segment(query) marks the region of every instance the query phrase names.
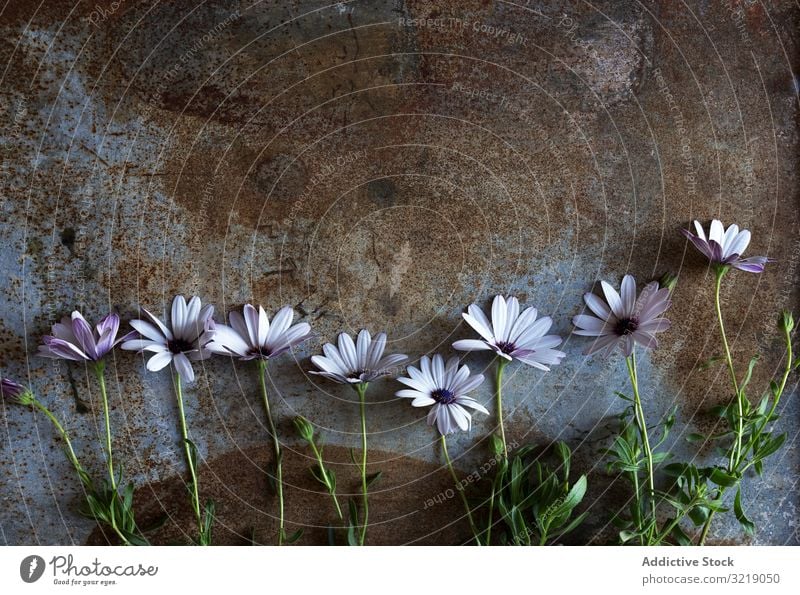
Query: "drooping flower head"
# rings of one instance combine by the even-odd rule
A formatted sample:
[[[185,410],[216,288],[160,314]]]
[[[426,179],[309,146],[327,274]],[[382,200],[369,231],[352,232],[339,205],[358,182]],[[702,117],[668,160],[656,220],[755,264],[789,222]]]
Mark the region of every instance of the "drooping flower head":
[[[467,313],[462,314],[465,321],[481,335],[482,339],[470,339],[460,340],[453,343],[453,348],[464,351],[490,350],[509,361],[516,359],[524,363],[549,372],[549,365],[558,365],[566,354],[553,348],[561,344],[562,340],[559,335],[545,335],[552,325],[552,319],[548,316],[537,319],[538,311],[533,307],[529,307],[520,312],[520,304],[516,297],[505,298],[498,294],[493,300],[491,312],[491,323],[476,304],[469,305]]]
[[[101,319],[93,330],[90,325],[78,311],[73,311],[70,317],[64,317],[61,322],[52,326],[52,335],[43,336],[43,344],[38,347],[38,355],[46,358],[97,362],[101,360],[120,343],[135,336],[133,332],[118,339],[117,335],[120,323],[119,315],[111,313]]]
[[[337,341],[338,347],[330,343],[323,345],[324,356],[316,355],[311,357],[311,361],[319,369],[310,373],[320,375],[339,383],[353,385],[367,383],[373,380],[393,373],[393,367],[408,360],[408,356],[401,354],[394,354],[383,357],[387,338],[385,333],[379,333],[373,340],[369,332],[365,329],[358,333],[356,344],[348,334],[344,333],[340,334]]]
[[[28,388],[8,378],[0,378],[0,398],[5,399],[18,404],[27,405],[31,404],[32,394]]]
[[[654,334],[667,330],[670,326],[670,321],[660,316],[672,305],[669,299],[670,292],[669,288],[660,288],[657,280],[646,285],[637,300],[636,293],[636,282],[632,276],[625,274],[621,286],[621,295],[608,283],[600,281],[605,301],[592,293],[585,293],[584,299],[587,306],[594,315],[579,314],[573,318],[573,324],[578,328],[572,332],[578,335],[598,337],[586,352],[587,355],[603,350],[608,356],[619,346],[626,357],[632,355],[636,343],[646,349],[654,349],[659,344]]]
[[[721,221],[713,219],[707,237],[699,221],[694,220],[696,235],[685,229],[680,230],[707,259],[713,264],[719,266],[730,266],[747,272],[760,273],[764,271],[765,264],[772,259],[761,256],[757,256],[744,259],[740,258],[749,244],[752,234],[747,230],[739,230],[739,226],[732,224],[725,230]]]
[[[479,374],[470,376],[470,371],[467,365],[459,366],[459,357],[451,357],[445,366],[444,358],[439,354],[435,354],[432,359],[427,356],[421,357],[419,369],[413,366],[407,366],[408,377],[400,377],[396,379],[410,388],[398,391],[395,396],[413,399],[411,405],[417,407],[432,406],[426,420],[429,426],[435,425],[444,437],[459,430],[468,431],[471,427],[471,413],[468,409],[476,410],[488,415],[488,411],[474,399],[466,395],[483,382],[484,376]]]
[[[212,318],[214,310],[213,305],[207,305],[201,308],[201,301],[197,296],[193,297],[187,302],[181,294],[173,299],[169,326],[164,324],[155,316],[145,309],[143,311],[149,320],[137,319],[131,321],[131,325],[141,337],[124,341],[121,347],[125,350],[155,353],[147,362],[147,370],[158,371],[172,363],[183,380],[190,382],[195,378],[190,360],[202,360],[211,356],[212,352],[208,346],[214,336],[215,324]]]
[[[292,306],[285,306],[277,312],[271,323],[264,309],[260,305],[257,310],[253,305],[245,304],[242,313],[232,311],[229,316],[230,326],[217,323],[213,340],[207,347],[214,353],[237,356],[240,360],[262,359],[266,360],[280,355],[308,338],[311,332],[310,324],[304,322],[292,325],[294,314]]]

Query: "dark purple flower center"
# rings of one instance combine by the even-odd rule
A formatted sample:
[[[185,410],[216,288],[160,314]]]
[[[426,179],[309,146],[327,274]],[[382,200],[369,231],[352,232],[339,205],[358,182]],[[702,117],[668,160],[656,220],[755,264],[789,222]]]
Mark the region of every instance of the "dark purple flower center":
[[[634,317],[626,318],[619,320],[615,328],[615,333],[620,336],[625,336],[631,334],[637,330],[639,325],[638,318]]]
[[[501,341],[495,343],[495,346],[502,352],[510,355],[515,349],[514,343],[509,342]]]
[[[167,347],[171,353],[176,354],[191,351],[193,348],[192,344],[188,341],[184,339],[175,338],[167,342]]]
[[[456,400],[456,395],[448,389],[437,389],[431,393],[431,397],[437,402],[444,405],[448,405],[454,403]]]

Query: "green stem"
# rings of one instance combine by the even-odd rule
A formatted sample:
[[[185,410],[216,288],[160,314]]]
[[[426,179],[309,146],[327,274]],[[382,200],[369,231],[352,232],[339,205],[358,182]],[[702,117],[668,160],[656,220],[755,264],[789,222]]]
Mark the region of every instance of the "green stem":
[[[503,456],[508,459],[508,452],[504,426],[502,403],[502,379],[504,370],[509,362],[504,358],[498,356],[498,363],[496,371],[496,402],[497,414],[500,430],[500,435],[503,447]]]
[[[739,387],[726,334],[721,310],[720,297],[721,281],[728,269],[726,266],[721,266],[716,269],[715,294],[715,308],[720,330],[727,366],[730,374],[731,380],[736,396],[738,413],[735,445],[731,452],[729,463],[729,471],[733,471],[741,454],[741,446],[743,431],[743,410],[742,395]]]
[[[274,422],[271,413],[265,379],[266,374],[267,362],[262,359],[258,359],[259,377],[261,391],[270,433],[272,439],[275,459],[277,489],[279,508],[279,527],[278,546],[282,545],[285,533],[284,518],[284,504],[282,474],[282,455],[278,438]]]
[[[652,452],[649,441],[646,422],[642,406],[638,385],[638,378],[636,364],[635,351],[633,351],[630,356],[626,358],[626,362],[634,395],[634,410],[637,423],[642,441],[648,473],[648,488],[651,512],[652,514],[652,523],[656,521],[655,510],[656,506],[655,499],[655,489]],[[652,532],[652,524],[650,531]]]
[[[446,436],[442,434],[440,438],[445,459],[452,478],[456,486],[456,490],[459,494],[464,505],[468,519],[476,544],[479,546],[481,545],[478,531],[473,518],[469,504],[456,474],[447,449]]]
[[[335,505],[338,517],[342,521],[344,518],[343,513],[338,500],[337,496],[330,480],[330,476],[325,468],[321,454],[313,440],[309,442],[318,464],[321,473],[326,485]]]
[[[107,390],[104,375],[104,362],[95,362],[94,369],[99,384],[102,399],[106,434],[106,443],[107,463],[109,476],[111,483],[111,489],[116,493],[117,487],[113,464],[112,445],[112,439]]]
[[[180,375],[175,372],[174,381],[179,411],[182,440],[184,446],[187,463],[191,476],[192,504],[199,530],[200,542],[205,544],[205,540],[203,521],[200,509],[200,503],[197,473],[195,467],[194,458],[192,452],[192,447],[189,441],[183,401]]]
[[[765,429],[766,425],[772,417],[776,409],[786,385],[789,376],[792,370],[793,360],[793,351],[791,341],[791,332],[786,328],[784,328],[784,336],[786,343],[786,353],[787,363],[778,390],[775,394],[775,398],[771,407],[768,413],[759,426],[751,439],[750,444],[754,444],[755,442]],[[715,511],[711,509],[703,527],[698,545],[704,545],[715,513]],[[732,473],[738,473],[740,477],[752,464],[752,462],[739,471],[742,461],[741,452],[730,469]],[[727,488],[721,487],[717,489],[716,498],[720,499],[724,494]]]
[[[367,444],[366,421],[365,396],[367,387],[367,383],[361,383],[354,386],[359,396],[361,425],[362,451],[361,477],[362,481],[363,507],[363,521],[359,541],[360,546],[365,545],[366,534],[368,523],[368,499],[367,476]]]

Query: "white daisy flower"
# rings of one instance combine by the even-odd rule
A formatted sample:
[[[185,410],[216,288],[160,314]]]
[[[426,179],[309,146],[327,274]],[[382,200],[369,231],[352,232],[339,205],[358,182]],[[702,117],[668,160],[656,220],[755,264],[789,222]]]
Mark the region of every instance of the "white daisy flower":
[[[394,367],[408,360],[407,355],[395,354],[382,357],[385,348],[387,337],[385,333],[379,333],[373,340],[368,330],[360,330],[355,344],[349,334],[341,333],[338,338],[338,347],[330,343],[323,345],[324,356],[316,355],[311,357],[311,361],[319,370],[310,372],[320,375],[339,383],[355,385],[368,383],[377,378],[392,374]]]
[[[566,354],[552,348],[561,344],[562,340],[559,335],[545,335],[552,325],[552,319],[548,316],[537,319],[537,309],[530,306],[520,313],[520,302],[514,297],[505,298],[498,294],[493,300],[491,314],[491,323],[476,304],[469,305],[467,313],[462,314],[465,321],[481,335],[482,339],[470,339],[460,340],[453,343],[453,348],[464,351],[487,350],[493,351],[499,356],[509,361],[517,360],[542,370],[549,371],[549,366],[559,364]]]
[[[310,324],[304,322],[292,325],[294,314],[292,306],[285,306],[276,313],[271,323],[263,307],[256,308],[250,304],[245,304],[242,313],[231,312],[229,318],[231,325],[216,324],[213,340],[208,344],[208,349],[217,354],[237,356],[240,360],[267,359],[280,355],[308,338],[311,332]]]
[[[459,430],[467,431],[471,429],[471,414],[468,409],[476,410],[488,415],[488,411],[475,400],[467,395],[484,381],[484,375],[471,375],[467,365],[459,366],[459,357],[451,357],[445,365],[443,356],[435,354],[432,359],[424,355],[420,361],[420,369],[413,366],[407,366],[408,377],[400,377],[396,380],[411,388],[398,391],[395,396],[413,399],[412,406],[419,407],[432,406],[427,418],[427,423],[431,426],[435,425],[444,437]]]
[[[149,320],[136,319],[129,323],[140,334],[141,338],[125,340],[120,347],[125,350],[155,353],[147,362],[147,370],[158,371],[173,363],[178,373],[185,382],[192,382],[195,377],[190,360],[196,361],[206,359],[213,354],[208,345],[214,337],[215,324],[212,318],[214,310],[213,305],[207,305],[201,308],[201,300],[197,297],[192,297],[188,303],[182,295],[177,295],[173,300],[169,327],[148,311],[143,309]]]

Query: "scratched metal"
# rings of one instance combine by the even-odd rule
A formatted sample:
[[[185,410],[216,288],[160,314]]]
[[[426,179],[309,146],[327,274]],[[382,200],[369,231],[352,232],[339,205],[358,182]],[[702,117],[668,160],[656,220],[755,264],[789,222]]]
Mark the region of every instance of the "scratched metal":
[[[276,413],[289,448],[298,447],[287,420],[299,412],[315,422],[331,445],[358,445],[357,408],[349,391],[308,376],[309,357],[340,331],[388,330],[391,350],[418,356],[470,335],[458,316],[466,304],[510,292],[555,318],[555,330],[566,337],[583,295],[599,277],[617,282],[628,271],[644,281],[670,269],[681,275],[670,317],[674,323],[658,352],[642,361],[646,413],[652,420],[676,406],[675,456],[693,453],[683,440],[688,432],[712,432],[714,423],[703,412],[728,398],[725,369],[699,367],[718,351],[709,271],[677,232],[693,218],[734,221],[754,232],[750,252],[776,258],[764,275],[730,274],[724,296],[735,356],[741,367],[755,351],[763,352],[752,385],[763,388],[781,363],[773,317],[783,307],[798,309],[797,78],[798,7],[788,0],[765,3],[731,1],[618,3],[465,1],[353,2],[98,1],[33,3],[19,0],[0,12],[2,162],[0,336],[0,371],[27,382],[64,419],[93,471],[101,472],[95,386],[83,368],[30,357],[40,337],[57,318],[78,307],[93,319],[113,308],[129,319],[141,306],[161,313],[176,292],[200,295],[223,313],[250,300],[274,309],[289,303],[315,328],[315,339],[270,366]],[[584,541],[606,542],[609,509],[623,491],[604,474],[601,452],[627,383],[622,361],[583,357],[586,341],[573,336],[564,343],[568,358],[549,374],[512,365],[506,393],[509,439],[543,444],[565,438],[576,451],[576,467],[592,474]],[[2,408],[0,543],[83,544],[93,525],[75,514],[81,496],[47,421],[17,408]],[[142,357],[118,352],[109,370],[118,457],[139,485],[183,473],[169,376],[145,372]],[[204,459],[267,443],[252,368],[217,359],[198,366],[198,382],[187,391],[189,424]],[[744,491],[760,531],[746,540],[730,515],[719,519],[712,538],[717,543],[798,544],[798,407],[793,378],[780,425],[790,438],[761,479],[747,478]],[[370,445],[397,458],[440,460],[422,413],[391,397],[398,385],[386,379],[370,388]],[[484,458],[493,420],[476,416],[473,432],[454,439],[451,449],[465,473]],[[410,495],[432,497],[423,479],[403,478]],[[489,358],[470,355],[469,363],[491,375]],[[492,410],[490,381],[477,394]]]

